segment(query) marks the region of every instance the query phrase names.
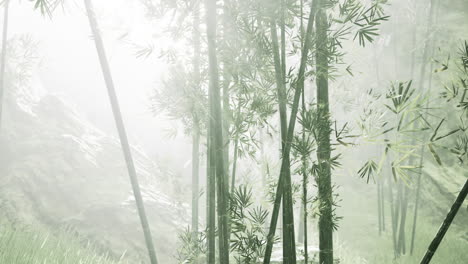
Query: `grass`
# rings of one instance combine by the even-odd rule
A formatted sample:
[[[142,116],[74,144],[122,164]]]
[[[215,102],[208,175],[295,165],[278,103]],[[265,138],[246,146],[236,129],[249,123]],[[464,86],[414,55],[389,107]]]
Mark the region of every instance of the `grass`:
[[[82,242],[83,240],[69,232],[65,231],[58,231],[53,234],[48,233],[38,228],[28,228],[16,229],[7,223],[0,225],[0,263],[17,264],[111,264],[124,263],[120,261],[115,261],[107,254],[100,254],[100,251],[89,243]]]
[[[365,191],[367,195],[358,194],[357,192],[345,192],[339,211],[339,215],[344,217],[337,232],[337,239],[335,245],[336,257],[340,259],[340,264],[408,264],[419,263],[425,252],[438,230],[445,216],[445,212],[439,215],[431,214],[431,210],[424,210],[425,206],[423,205],[418,218],[418,223],[414,250],[413,255],[409,255],[409,248],[411,237],[413,210],[412,206],[408,207],[408,211],[406,231],[407,254],[395,259],[393,249],[391,223],[389,212],[387,206],[386,225],[386,230],[379,235],[378,232],[378,222],[376,214],[377,208],[375,197],[369,192],[369,188],[375,188],[375,185],[367,186],[362,185],[353,190]],[[468,241],[460,236],[461,232],[467,232],[460,229],[460,227],[466,226],[466,220],[458,216],[444,238],[432,260],[431,264],[464,264],[468,263]],[[447,211],[452,204],[447,200]]]
[[[393,253],[392,237],[389,231],[381,236],[369,234],[364,236],[351,245],[347,244],[340,246],[336,249],[340,260],[340,264],[364,264],[368,263],[385,264],[404,264],[419,263],[436,231],[432,225],[421,224],[415,244],[415,249],[413,255],[407,254],[395,259]],[[454,230],[450,229],[433,258],[431,263],[438,264],[464,264],[468,263],[468,242],[459,238]],[[376,234],[376,231],[371,230]]]

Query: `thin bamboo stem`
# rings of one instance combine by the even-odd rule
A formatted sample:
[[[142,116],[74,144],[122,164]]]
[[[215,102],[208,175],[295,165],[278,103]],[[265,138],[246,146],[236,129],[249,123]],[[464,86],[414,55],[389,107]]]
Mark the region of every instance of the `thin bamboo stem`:
[[[218,62],[216,49],[216,27],[217,23],[216,6],[216,0],[205,0],[206,16],[206,24],[208,48],[209,73],[210,99],[209,98],[210,117],[213,121],[212,132],[212,155],[214,155],[217,191],[217,206],[219,229],[218,227],[219,261],[223,264],[229,264],[229,245],[228,206],[229,192],[225,177],[226,173],[224,161],[223,121],[222,121],[221,100],[219,82]]]
[[[420,263],[423,264],[427,264],[431,261],[433,256],[438,248],[441,242],[449,228],[455,217],[458,211],[462,205],[468,194],[468,180],[466,180],[465,184],[457,197],[445,219],[431,243]]]
[[[2,44],[0,60],[0,130],[1,132],[3,116],[4,100],[3,98],[5,93],[5,83],[6,61],[7,45],[8,33],[9,11],[9,4],[10,0],[6,0],[5,2],[4,0],[4,14],[3,25],[2,40]]]
[[[288,129],[287,140],[284,147],[282,163],[275,196],[274,206],[271,219],[269,231],[267,238],[267,243],[265,251],[265,255],[263,263],[266,264],[270,263],[273,246],[274,238],[278,220],[279,210],[280,208],[284,185],[284,177],[285,171],[289,169],[289,158],[296,120],[301,92],[304,86],[304,76],[307,59],[308,58],[309,46],[313,24],[315,17],[314,6],[312,4],[306,31],[305,43],[302,52],[297,82],[291,112]]]
[[[113,81],[104,46],[99,29],[98,25],[92,5],[91,0],[84,0],[87,14],[93,35],[96,48],[101,66],[101,68],[106,85],[111,106],[125,159],[132,188],[145,240],[151,264],[156,264],[158,263],[150,229],[146,214],[139,184],[135,167],[132,156],[131,151],[122,117],[120,108]]]

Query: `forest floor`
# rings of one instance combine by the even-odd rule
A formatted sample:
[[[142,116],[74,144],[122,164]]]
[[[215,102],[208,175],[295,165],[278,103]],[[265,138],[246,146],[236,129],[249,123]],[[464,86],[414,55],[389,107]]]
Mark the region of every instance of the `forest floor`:
[[[406,254],[395,260],[393,253],[392,235],[387,222],[387,229],[379,236],[376,224],[377,220],[374,214],[370,211],[363,215],[360,211],[351,214],[349,209],[342,213],[347,217],[341,223],[335,243],[336,258],[339,259],[339,264],[409,264],[418,263],[438,228],[436,223],[424,222],[430,218],[422,215],[418,231],[413,255]],[[47,233],[39,228],[19,229],[14,228],[7,224],[1,224],[0,229],[0,263],[26,263],[30,264],[41,263],[51,263],[74,264],[78,263],[87,264],[116,264],[107,257],[99,254],[99,250],[90,245],[84,246],[80,238],[73,235],[68,231],[59,231],[54,234]],[[456,229],[450,229],[434,257],[432,263],[437,264],[468,264],[468,241],[459,237]],[[310,255],[311,259],[316,259],[316,256]]]
[[[408,253],[395,259],[393,251],[392,233],[388,203],[386,207],[385,231],[378,233],[377,205],[373,191],[376,185],[355,182],[350,185],[344,185],[337,214],[342,217],[335,238],[335,257],[339,260],[338,264],[413,264],[419,262],[437,231],[445,216],[444,213],[434,214],[423,204],[419,217],[414,250],[412,255]],[[116,264],[106,256],[98,253],[103,251],[85,242],[86,240],[77,236],[70,230],[55,230],[52,234],[39,227],[16,228],[6,223],[0,223],[0,263],[21,263],[34,264],[38,263],[85,264]],[[468,240],[462,236],[467,231],[463,229],[467,221],[458,215],[441,244],[433,259],[432,264],[468,264]],[[408,211],[406,234],[406,250],[409,252],[413,214],[413,208],[410,203]],[[317,241],[314,228],[311,223],[309,246],[312,251],[316,252]],[[316,254],[311,253],[309,259],[317,259]],[[450,204],[446,204],[448,209]],[[302,247],[298,243],[298,248]]]
[[[395,259],[393,248],[392,228],[388,203],[386,206],[385,229],[379,236],[377,210],[377,202],[374,195],[372,198],[355,192],[348,191],[343,194],[338,211],[338,215],[343,217],[337,232],[336,251],[341,264],[408,264],[419,263],[427,248],[437,232],[445,217],[445,212],[439,215],[431,214],[430,209],[425,209],[423,204],[419,214],[413,254],[409,254],[410,249],[413,214],[414,208],[411,203],[408,209],[406,232],[406,254]],[[468,264],[468,242],[462,235],[467,231],[460,228],[466,225],[466,220],[458,216],[444,238],[433,258],[431,263],[438,264]],[[372,184],[369,188],[376,188]],[[451,205],[447,204],[447,211]]]
[[[15,227],[7,222],[0,224],[0,263],[5,264],[41,264],[45,263],[70,264],[116,264],[117,262],[110,260],[109,255],[104,255],[97,253],[102,251],[90,244],[85,242],[86,240],[75,235],[69,230],[57,230],[53,233],[48,232],[39,227]]]

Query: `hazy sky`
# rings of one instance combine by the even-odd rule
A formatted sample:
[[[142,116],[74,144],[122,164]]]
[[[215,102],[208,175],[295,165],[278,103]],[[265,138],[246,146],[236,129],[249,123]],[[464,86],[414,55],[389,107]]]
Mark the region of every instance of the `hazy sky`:
[[[81,0],[67,0],[63,8],[59,7],[54,13],[52,18],[41,16],[39,10],[34,10],[30,1],[14,1],[10,6],[10,22],[9,37],[27,33],[39,42],[40,66],[37,73],[43,87],[50,92],[58,95],[71,103],[93,123],[103,130],[116,134],[107,95],[83,4]],[[145,17],[145,13],[138,0],[97,0],[93,1],[103,36],[107,53],[124,118],[128,127],[131,143],[141,145],[153,157],[157,153],[160,158],[178,154],[179,162],[185,162],[190,155],[186,140],[167,140],[164,130],[172,125],[164,117],[154,118],[149,110],[149,95],[152,89],[158,86],[157,82],[163,74],[164,65],[155,56],[145,59],[137,58],[135,54],[137,49],[134,44],[142,44],[157,43],[156,47],[169,44],[168,42],[157,38],[162,28],[155,22],[150,23]],[[183,149],[187,150],[185,155]]]

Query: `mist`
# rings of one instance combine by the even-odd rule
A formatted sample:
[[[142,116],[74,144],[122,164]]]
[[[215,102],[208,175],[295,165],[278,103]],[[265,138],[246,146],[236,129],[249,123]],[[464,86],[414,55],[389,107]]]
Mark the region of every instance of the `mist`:
[[[3,32],[0,66],[0,263],[152,263],[224,263],[316,263],[320,264],[351,263],[468,263],[468,180],[467,89],[468,79],[468,4],[462,0],[338,0],[204,0],[35,0],[27,1],[5,0],[0,7]]]

